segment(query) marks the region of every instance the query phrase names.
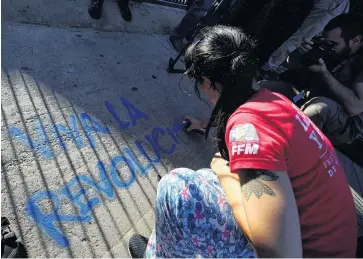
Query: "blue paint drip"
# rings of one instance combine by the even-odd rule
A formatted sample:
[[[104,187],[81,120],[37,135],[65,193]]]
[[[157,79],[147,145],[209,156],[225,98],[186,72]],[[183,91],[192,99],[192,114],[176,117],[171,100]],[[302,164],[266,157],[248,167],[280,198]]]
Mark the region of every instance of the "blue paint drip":
[[[66,237],[61,231],[55,224],[57,222],[91,222],[91,216],[64,215],[60,215],[58,212],[60,207],[60,202],[59,198],[55,192],[51,191],[41,191],[30,196],[27,201],[25,209],[27,214],[42,230],[47,236],[55,241],[61,248],[65,248],[70,246],[69,240]],[[49,199],[53,201],[54,207],[54,212],[45,215],[39,206],[38,201],[42,199]]]

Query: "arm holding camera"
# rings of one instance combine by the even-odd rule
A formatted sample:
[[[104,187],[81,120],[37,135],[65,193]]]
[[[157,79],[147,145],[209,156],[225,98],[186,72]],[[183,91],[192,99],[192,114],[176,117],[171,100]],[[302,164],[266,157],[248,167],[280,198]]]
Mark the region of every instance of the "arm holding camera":
[[[303,43],[301,44],[299,48],[298,48],[292,52],[290,54],[287,59],[287,63],[289,71],[290,70],[294,70],[303,68],[305,67],[301,65],[300,60],[301,56],[311,50],[312,50],[313,41],[309,39],[305,39]]]
[[[348,115],[352,117],[359,114],[363,112],[363,71],[356,77],[351,88],[344,85],[336,79],[328,69],[323,59],[324,58],[319,58],[317,63],[315,60],[315,64],[311,65],[311,60],[305,58],[305,63],[309,63],[302,66],[302,56],[304,56],[313,50],[316,39],[310,40],[305,40],[298,49],[293,52],[288,59],[289,69],[295,70],[297,69],[307,67],[311,71],[317,74],[322,78],[324,82],[326,87],[334,94],[346,111]],[[323,42],[325,39],[320,37],[319,41]]]
[[[308,67],[310,68],[308,69],[321,75],[321,77],[325,83],[326,87],[333,93],[340,102],[348,114],[352,117],[359,114],[363,112],[363,71],[358,75],[354,81],[353,85],[351,89],[345,86],[336,79],[330,72],[327,68],[323,60],[319,58],[319,64]]]

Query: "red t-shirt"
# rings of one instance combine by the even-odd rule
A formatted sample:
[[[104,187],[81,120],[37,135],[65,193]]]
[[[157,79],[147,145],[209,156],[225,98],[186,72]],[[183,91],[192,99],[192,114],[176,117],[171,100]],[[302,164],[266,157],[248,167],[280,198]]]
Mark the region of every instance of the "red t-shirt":
[[[273,93],[266,89],[262,89],[247,102],[241,106],[233,113],[228,122],[225,138],[229,153],[231,171],[235,172],[239,169],[261,169],[283,171],[288,173],[296,200],[301,228],[303,251],[303,257],[355,257],[357,241],[357,221],[353,198],[344,172],[340,165],[333,147],[331,143],[311,121],[308,117],[286,98],[279,94]]]

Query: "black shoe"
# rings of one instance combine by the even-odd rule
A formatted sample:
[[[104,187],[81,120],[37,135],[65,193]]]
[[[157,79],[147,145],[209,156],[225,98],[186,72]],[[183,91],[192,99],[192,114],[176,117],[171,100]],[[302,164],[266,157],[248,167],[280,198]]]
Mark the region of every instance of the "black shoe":
[[[24,246],[18,238],[16,237],[15,233],[11,230],[9,220],[5,217],[1,217],[1,258],[28,258],[28,256],[26,250]]]
[[[171,35],[169,38],[169,42],[172,46],[177,52],[180,52],[183,48],[184,47],[182,42],[183,40],[182,38],[175,36]]]
[[[128,5],[128,0],[117,0],[118,8],[119,6],[120,13],[122,17],[125,21],[130,22],[132,19],[132,14],[130,9]]]
[[[92,0],[90,5],[88,9],[89,14],[91,17],[92,18],[98,20],[100,19],[102,11],[102,8],[104,0]]]
[[[138,234],[133,234],[130,238],[128,242],[128,248],[129,254],[131,258],[144,258],[144,254],[146,250],[148,241],[148,238]]]

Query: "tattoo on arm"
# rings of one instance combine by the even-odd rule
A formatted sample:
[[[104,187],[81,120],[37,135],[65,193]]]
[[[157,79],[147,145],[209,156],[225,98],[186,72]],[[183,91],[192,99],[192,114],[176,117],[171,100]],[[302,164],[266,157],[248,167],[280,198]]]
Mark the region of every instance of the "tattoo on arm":
[[[272,189],[262,181],[276,181],[279,177],[274,173],[270,171],[266,170],[256,170],[250,169],[248,170],[247,171],[247,181],[242,187],[242,191],[247,201],[249,200],[252,194],[254,194],[258,199],[264,194],[266,194],[270,196],[276,196],[276,195]]]

